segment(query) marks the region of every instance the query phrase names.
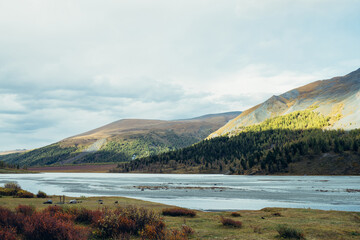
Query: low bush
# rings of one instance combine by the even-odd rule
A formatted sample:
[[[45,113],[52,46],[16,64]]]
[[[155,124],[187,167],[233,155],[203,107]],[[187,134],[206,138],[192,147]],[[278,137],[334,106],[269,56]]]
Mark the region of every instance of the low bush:
[[[183,225],[181,229],[182,232],[187,236],[189,236],[195,233],[195,231],[190,227],[186,225]]]
[[[163,210],[162,213],[165,216],[183,216],[194,217],[196,216],[196,212],[192,210],[181,208],[168,208]]]
[[[286,225],[279,225],[276,230],[278,231],[280,237],[286,239],[296,239],[301,240],[305,239],[304,235],[301,230],[296,229],[288,226]]]
[[[24,205],[18,205],[18,207],[16,207],[16,212],[20,214],[23,214],[25,216],[30,216],[35,212],[35,208],[34,206]]]
[[[14,197],[19,198],[34,198],[34,194],[25,190],[19,190]]]
[[[188,238],[187,236],[184,232],[177,229],[173,229],[169,231],[168,231],[166,235],[166,240],[188,240]]]
[[[155,212],[144,208],[139,208],[132,206],[128,206],[124,208],[118,208],[113,211],[117,215],[125,217],[134,221],[136,225],[136,230],[137,228],[139,232],[140,231],[145,228],[146,224],[152,224],[157,222],[160,220],[159,215],[154,213]]]
[[[253,232],[256,233],[261,234],[262,232],[262,228],[259,226],[252,226]]]
[[[9,182],[5,184],[4,187],[4,188],[11,189],[18,191],[22,189],[21,188],[19,184],[15,182]]]
[[[47,194],[45,192],[39,191],[38,192],[36,196],[38,198],[47,198]]]
[[[61,207],[59,206],[54,205],[56,206],[50,206],[46,208],[42,211],[47,212],[48,212],[53,215],[56,213],[60,212],[63,213],[64,211],[65,210]]]
[[[181,229],[167,230],[165,224],[161,219],[159,215],[150,210],[134,207],[118,208],[114,210],[106,209],[93,211],[88,209],[66,208],[58,206],[50,206],[41,211],[36,211],[33,206],[19,205],[16,209],[16,211],[12,211],[6,208],[0,207],[0,239],[11,240],[15,239],[32,240],[46,240],[50,239],[63,240],[72,240],[93,239],[129,239],[133,236],[141,237],[142,239],[171,240],[187,240],[188,236],[194,233],[191,227],[183,225]],[[88,224],[92,226],[79,226],[74,223]]]
[[[140,233],[141,239],[156,240],[163,240],[167,239],[166,237],[166,233],[165,226],[164,222],[160,221],[159,221],[152,224],[147,224],[144,228],[144,229],[140,231]]]
[[[77,212],[72,211],[72,213],[75,217],[75,222],[85,224],[96,224],[101,218],[103,214],[100,210],[91,210],[83,208],[79,209],[75,208],[76,209],[75,211]]]
[[[64,221],[74,221],[75,217],[76,217],[74,214],[66,212],[65,209],[59,206],[50,206],[43,210],[43,213],[48,214],[51,216]]]
[[[113,213],[115,212],[107,211],[101,219],[95,225],[97,229],[98,229],[96,233],[96,237],[103,239],[111,238],[113,239],[117,239],[122,235],[126,233],[127,234],[136,234],[137,231],[136,226],[134,221],[123,216],[120,216]]]
[[[233,217],[241,217],[241,214],[237,212],[232,212],[231,215]]]
[[[221,223],[225,226],[236,227],[236,228],[240,228],[242,227],[242,223],[241,221],[237,221],[229,218],[225,218],[221,217],[220,219]]]
[[[15,213],[14,213],[10,210],[6,208],[0,206],[0,229],[6,227],[8,227],[13,226],[13,227],[17,225],[17,219]]]
[[[17,192],[17,190],[13,189],[0,187],[0,195],[3,196],[15,196]]]
[[[5,228],[0,228],[0,239],[3,240],[17,240],[17,236],[15,228],[11,227],[3,227]]]
[[[67,240],[83,240],[87,239],[89,234],[87,229],[83,227],[76,226],[70,221],[59,218],[55,215],[53,216],[48,212],[44,211],[44,212],[35,213],[30,217],[32,218],[28,218],[24,225],[23,234],[25,240],[46,240],[50,239]]]

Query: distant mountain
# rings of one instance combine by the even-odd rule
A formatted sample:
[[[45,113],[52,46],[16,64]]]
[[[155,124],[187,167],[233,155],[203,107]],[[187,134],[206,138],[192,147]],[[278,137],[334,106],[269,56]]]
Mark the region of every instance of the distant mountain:
[[[269,118],[288,114],[295,111],[311,109],[324,115],[332,117],[333,123],[331,129],[351,129],[360,128],[360,69],[342,77],[337,77],[327,80],[320,80],[287,92],[279,96],[273,96],[265,102],[260,104],[245,111],[221,128],[210,135],[209,138],[220,136],[227,134],[233,134],[239,131],[242,127],[260,123]]]
[[[42,165],[65,164],[90,163],[97,162],[115,162],[128,161],[138,158],[169,151],[189,146],[204,139],[212,132],[225,124],[234,117],[238,116],[242,112],[233,112],[229,113],[211,114],[191,119],[168,121],[160,120],[126,119],[120,120],[101,127],[66,139],[54,144],[22,153],[17,153],[8,155],[0,156],[0,159],[9,163],[30,166]]]

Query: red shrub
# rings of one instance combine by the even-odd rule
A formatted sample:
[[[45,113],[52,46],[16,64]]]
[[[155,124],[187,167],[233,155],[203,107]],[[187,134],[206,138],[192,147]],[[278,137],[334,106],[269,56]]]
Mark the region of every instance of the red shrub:
[[[24,226],[24,230],[23,235],[25,240],[46,240],[50,239],[65,240],[83,240],[87,239],[88,235],[88,230],[83,227],[74,226],[73,222],[58,218],[57,214],[65,214],[57,211],[53,216],[48,212],[45,211],[40,213],[34,213],[31,217],[27,217]]]
[[[75,209],[78,211],[72,213],[75,217],[75,222],[85,224],[96,224],[101,218],[103,214],[102,212],[98,210],[94,210],[94,211],[83,208],[81,209]]]
[[[97,234],[96,232],[97,237],[102,238],[117,238],[123,234],[126,233],[132,234],[136,234],[137,232],[136,226],[134,221],[123,216],[121,216],[117,215],[110,211],[106,211],[101,219],[96,223],[95,227],[99,228]]]
[[[163,210],[162,213],[165,216],[187,216],[192,217],[196,216],[196,212],[192,210],[181,208],[168,208]]]
[[[26,216],[30,216],[35,212],[35,208],[33,206],[25,205],[18,205],[17,209],[16,207],[16,212],[20,214],[22,214]]]
[[[7,228],[0,228],[0,239],[3,240],[16,240],[17,238],[16,232],[15,228],[9,227],[5,227]]]
[[[74,215],[65,212],[65,211],[62,207],[56,206],[49,206],[48,208],[44,209],[43,213],[46,214],[48,214],[53,217],[60,219],[64,221],[74,221],[75,217]]]
[[[157,240],[163,240],[167,239],[166,236],[165,226],[164,222],[160,221],[159,221],[152,224],[147,224],[144,229],[140,232],[140,235],[142,239]]]
[[[232,219],[228,218],[224,218],[222,216],[220,220],[221,222],[224,226],[228,226],[232,227],[241,228],[242,226],[242,222],[240,221],[236,221]]]
[[[64,211],[64,209],[62,207],[58,206],[50,206],[48,207],[42,211],[45,212],[49,212],[50,214],[54,214],[58,212],[59,212],[63,213]]]
[[[6,208],[0,206],[0,225],[1,227],[16,226],[17,220],[17,218],[15,214],[10,210]]]

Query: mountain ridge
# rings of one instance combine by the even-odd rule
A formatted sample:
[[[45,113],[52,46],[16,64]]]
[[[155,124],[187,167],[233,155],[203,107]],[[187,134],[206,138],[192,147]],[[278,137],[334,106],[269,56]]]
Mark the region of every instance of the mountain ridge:
[[[312,108],[316,111],[326,116],[330,116],[335,117],[340,114],[341,116],[331,128],[336,129],[340,128],[347,129],[354,129],[360,127],[360,109],[356,106],[360,106],[360,68],[342,77],[336,77],[325,80],[319,80],[291,90],[284,93],[278,96],[273,96],[264,102],[257,105],[243,112],[227,124],[208,136],[208,139],[236,132],[236,128],[257,124],[272,117],[283,115],[296,111]]]

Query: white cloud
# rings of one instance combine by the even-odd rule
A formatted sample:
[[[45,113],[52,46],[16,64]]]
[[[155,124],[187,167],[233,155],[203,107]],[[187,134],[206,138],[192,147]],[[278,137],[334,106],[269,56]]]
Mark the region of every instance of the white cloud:
[[[289,2],[285,0],[263,1],[238,0],[220,1],[187,0],[183,1],[167,0],[148,1],[144,0],[105,1],[95,0],[64,1],[46,0],[0,0],[0,150],[38,147],[122,118],[147,118],[178,119],[210,113],[245,109],[259,103],[274,94],[278,94],[312,81],[345,74],[358,68],[360,63],[359,52],[359,2],[355,0],[336,1],[312,0],[298,0]]]

